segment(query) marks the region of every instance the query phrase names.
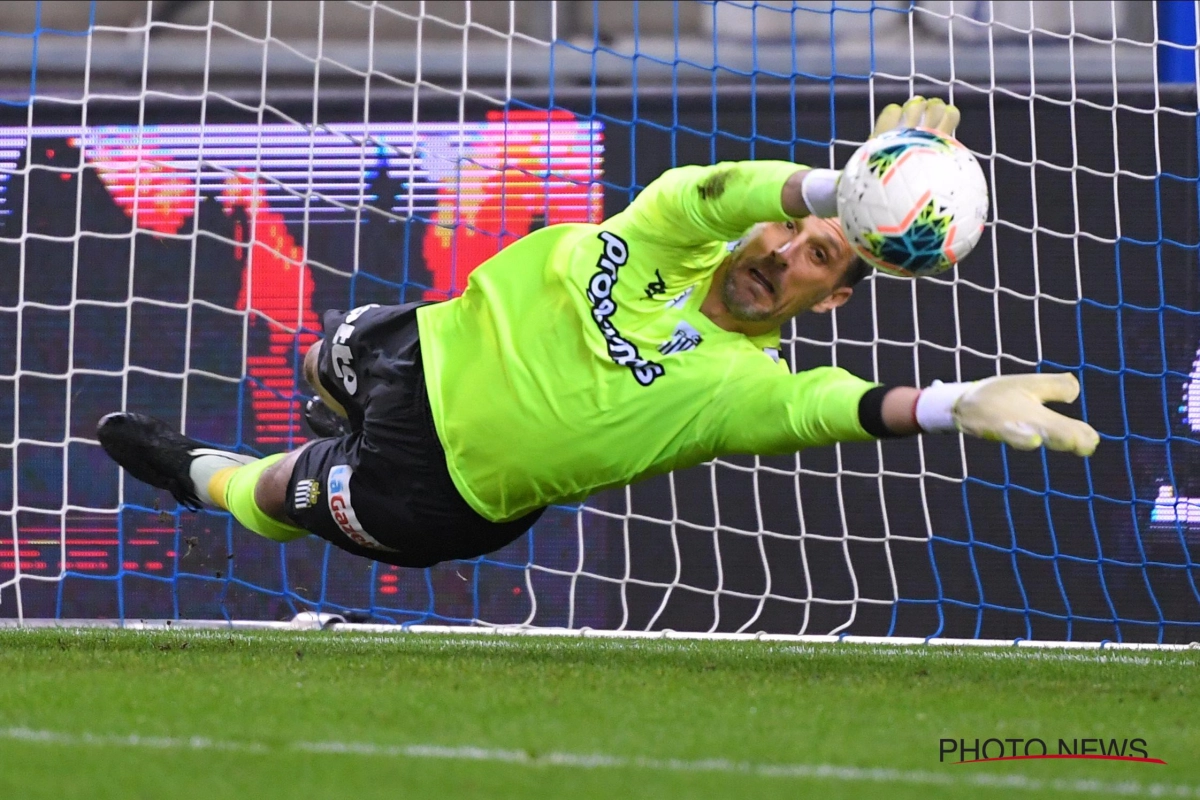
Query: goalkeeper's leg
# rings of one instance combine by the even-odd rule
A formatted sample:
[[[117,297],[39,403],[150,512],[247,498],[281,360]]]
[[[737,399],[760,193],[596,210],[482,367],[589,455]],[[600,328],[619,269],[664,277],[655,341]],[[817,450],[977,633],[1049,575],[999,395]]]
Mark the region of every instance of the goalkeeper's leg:
[[[97,436],[108,454],[136,478],[155,487],[168,490],[182,506],[196,511],[205,506],[231,512],[245,527],[268,538],[285,543],[309,533],[295,524],[286,513],[287,490],[294,466],[304,448],[259,459],[229,451],[212,448],[176,432],[164,422],[145,415],[130,413],[113,413],[101,420]],[[304,415],[313,431],[320,437],[336,437],[351,434],[346,399],[338,399],[318,378],[323,340],[310,346],[302,364],[302,376],[316,395],[305,404]],[[361,409],[357,415],[361,427]]]
[[[135,413],[107,414],[98,427],[98,437],[106,452],[134,477],[157,488],[167,489],[183,507],[195,510],[206,507],[229,511],[247,528],[267,538],[286,543],[309,533],[295,524],[286,513],[287,488],[296,462],[304,448],[259,459],[225,450],[216,449],[178,433],[161,420]],[[318,375],[322,340],[310,346],[302,365],[302,375],[317,395],[305,404],[304,415],[313,431],[323,438],[350,434],[349,416],[343,403],[322,385]]]
[[[287,513],[288,489],[296,463],[308,444],[290,453],[271,455],[261,459],[211,447],[180,434],[164,422],[142,414],[122,412],[106,415],[98,425],[97,437],[107,453],[134,477],[155,487],[168,490],[182,506],[194,511],[206,507],[228,511],[247,528],[265,537],[285,543],[310,533],[296,524]],[[334,366],[334,359],[325,354],[326,381],[321,380],[323,340],[317,341],[306,352],[301,371],[306,383],[318,394],[304,405],[304,414],[311,428],[321,437],[342,437],[362,428],[363,404],[353,400],[356,378],[350,380],[350,364]],[[294,490],[303,508],[303,492],[319,493],[312,480]],[[334,314],[335,319],[353,321],[369,306],[346,315]],[[339,378],[345,381],[342,387],[333,382]]]
[[[418,553],[416,558],[385,545],[365,533],[350,501],[350,468],[345,464],[347,447],[341,439],[320,439],[289,453],[257,458],[212,448],[180,434],[161,421],[145,415],[120,411],[102,419],[98,429],[98,438],[108,454],[138,480],[169,491],[180,504],[194,511],[204,507],[229,511],[244,527],[274,541],[287,542],[314,533],[356,555],[402,566],[424,566],[442,559],[428,560]],[[320,452],[299,470],[314,473],[320,477],[304,478],[296,476],[297,464],[314,445]],[[298,516],[313,530],[295,524]],[[330,497],[322,497],[322,487],[327,485]],[[360,496],[359,508],[367,505]],[[345,477],[338,474],[339,462]]]
[[[305,356],[305,375],[331,413],[344,413],[351,431],[345,435],[318,439],[293,452],[257,459],[207,447],[146,416],[126,413],[109,415],[100,423],[99,438],[108,453],[137,479],[171,492],[181,504],[194,509],[204,506],[227,509],[247,528],[274,540],[286,541],[311,532],[351,553],[400,566],[423,567],[450,559],[475,557],[498,549],[525,532],[542,511],[506,523],[484,519],[462,498],[448,471],[446,454],[438,437],[425,384],[416,317],[417,304],[385,307],[365,306],[347,313],[332,311],[324,314],[325,341]]]
[[[283,512],[283,503],[276,495],[276,484],[283,473],[290,474],[291,466],[304,448],[288,454],[277,454],[261,459],[211,447],[180,434],[162,421],[138,413],[121,412],[108,415],[101,420],[97,433],[100,442],[108,454],[134,477],[157,488],[168,490],[180,504],[194,511],[206,506],[229,511],[250,530],[273,540],[287,542],[305,535],[307,531],[293,524]]]

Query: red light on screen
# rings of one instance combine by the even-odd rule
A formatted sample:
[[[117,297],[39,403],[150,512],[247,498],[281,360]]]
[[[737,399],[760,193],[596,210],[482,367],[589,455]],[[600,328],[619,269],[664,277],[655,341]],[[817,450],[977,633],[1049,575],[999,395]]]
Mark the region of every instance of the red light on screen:
[[[172,559],[174,552],[166,549],[174,540],[174,528],[164,526],[155,519],[147,525],[139,525],[131,519],[124,525],[126,546],[136,546],[151,559],[143,565],[140,558],[118,558],[119,539],[115,536],[98,539],[97,534],[114,534],[118,529],[113,516],[92,516],[68,514],[61,526],[23,525],[19,528],[16,547],[10,542],[0,545],[0,570],[12,570],[16,568],[14,555],[20,554],[20,567],[23,572],[53,576],[61,570],[92,573],[100,572],[114,574],[116,564],[129,571],[155,564],[163,570],[163,554]],[[64,550],[66,558],[59,561]]]
[[[378,588],[380,593],[390,595],[396,594],[399,592],[399,588],[394,585],[385,585]]]
[[[62,568],[66,570],[87,571],[102,571],[107,570],[109,566],[107,561],[83,560],[79,561],[66,561],[62,562]]]
[[[457,167],[456,180],[439,186],[437,210],[423,240],[423,255],[433,275],[433,287],[424,294],[427,300],[441,300],[461,294],[473,269],[509,244],[529,233],[536,218],[544,225],[571,222],[597,222],[602,218],[601,195],[595,189],[599,175],[597,159],[583,156],[584,166],[578,167],[578,122],[573,114],[566,111],[488,111],[488,124],[470,144]]]
[[[143,142],[137,134],[130,133],[123,137],[114,138],[99,146],[93,146],[88,153],[91,162],[113,198],[137,228],[163,234],[176,234],[192,215],[198,198],[198,181],[196,171],[185,165],[177,164],[171,155]]]
[[[238,251],[244,255],[243,283],[236,307],[256,312],[251,318],[255,325],[264,323],[269,327],[267,353],[247,356],[248,374],[261,385],[251,391],[251,405],[255,413],[255,441],[259,444],[283,444],[296,447],[306,439],[301,432],[294,352],[304,353],[318,337],[309,331],[320,328],[316,312],[312,307],[313,278],[305,262],[305,253],[292,236],[281,213],[271,208],[263,189],[254,178],[238,174],[229,180],[220,199],[228,214],[239,207],[249,216],[249,236],[239,225],[234,232],[238,243],[249,247]]]

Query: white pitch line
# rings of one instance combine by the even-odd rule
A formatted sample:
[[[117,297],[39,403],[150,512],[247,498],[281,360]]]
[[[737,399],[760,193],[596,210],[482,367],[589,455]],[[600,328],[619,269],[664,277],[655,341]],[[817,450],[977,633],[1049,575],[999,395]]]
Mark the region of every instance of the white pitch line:
[[[1100,650],[1068,652],[1025,648],[1010,648],[1003,650],[947,650],[943,648],[924,648],[889,646],[860,646],[856,648],[802,644],[781,646],[778,651],[809,655],[870,656],[951,660],[957,659],[967,661],[974,659],[1022,662],[1039,661],[1102,664],[1126,664],[1142,666],[1161,666],[1191,668],[1196,662],[1131,655],[1122,652]]]
[[[423,759],[501,763],[535,768],[556,767],[587,769],[642,769],[655,771],[752,775],[768,778],[832,780],[831,781],[977,787],[1017,791],[1048,791],[1116,796],[1200,798],[1200,787],[1175,784],[1103,781],[1084,779],[1045,779],[1016,774],[965,772],[972,767],[946,764],[944,772],[858,767],[823,764],[770,764],[721,759],[689,760],[559,752],[534,754],[521,750],[423,744],[387,745],[359,742],[296,742],[276,747],[264,743],[214,740],[206,737],[174,737],[80,733],[76,734],[19,727],[0,728],[0,738],[28,743],[69,746],[94,746],[201,751],[245,752],[254,754],[296,752],[390,758]]]
[[[250,742],[228,742],[195,736],[186,738],[150,736],[136,734],[122,735],[100,735],[89,733],[74,734],[17,727],[0,729],[0,738],[43,744],[109,746],[158,749],[214,750],[259,753],[266,753],[270,748],[262,744]]]

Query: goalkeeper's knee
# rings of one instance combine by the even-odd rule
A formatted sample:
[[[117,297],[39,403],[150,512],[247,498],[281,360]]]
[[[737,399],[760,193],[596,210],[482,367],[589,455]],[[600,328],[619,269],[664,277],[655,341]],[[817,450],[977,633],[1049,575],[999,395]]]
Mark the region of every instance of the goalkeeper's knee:
[[[279,542],[287,542],[308,535],[308,531],[272,517],[260,507],[255,497],[255,490],[260,479],[269,468],[287,456],[283,453],[266,457],[240,467],[227,467],[214,474],[208,484],[208,492],[215,502],[233,515],[243,526],[260,535]]]
[[[324,402],[328,408],[344,419],[349,417],[343,405],[328,392],[321,383],[319,378],[320,362],[320,355],[324,340],[319,340],[312,344],[306,353],[302,367],[303,376],[310,387]]]

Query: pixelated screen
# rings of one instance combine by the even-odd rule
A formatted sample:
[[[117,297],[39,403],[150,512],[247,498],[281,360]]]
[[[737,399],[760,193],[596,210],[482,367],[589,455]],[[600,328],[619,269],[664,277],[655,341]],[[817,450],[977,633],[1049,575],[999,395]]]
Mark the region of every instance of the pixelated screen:
[[[311,437],[300,412],[296,370],[303,352],[318,336],[320,312],[328,308],[450,298],[463,289],[471,269],[512,241],[543,225],[601,219],[602,125],[564,112],[493,111],[464,122],[300,126],[247,124],[2,128],[0,140],[0,341],[13,342],[0,356],[0,419],[6,420],[3,474],[15,468],[15,480],[0,480],[0,513],[7,518],[0,544],[0,584],[21,570],[25,616],[284,617],[311,604],[372,610],[372,617],[523,620],[530,615],[533,589],[522,569],[529,560],[573,569],[579,554],[560,550],[577,535],[574,509],[552,510],[531,536],[478,563],[425,571],[398,569],[352,558],[315,540],[280,547],[245,532],[223,515],[178,513],[173,500],[126,477],[118,514],[118,470],[90,440],[101,415],[122,408],[154,414],[206,442],[260,455],[290,449]],[[568,601],[566,584],[537,589],[542,615]],[[0,598],[0,616],[17,614],[11,587]],[[590,619],[576,598],[577,625]]]

